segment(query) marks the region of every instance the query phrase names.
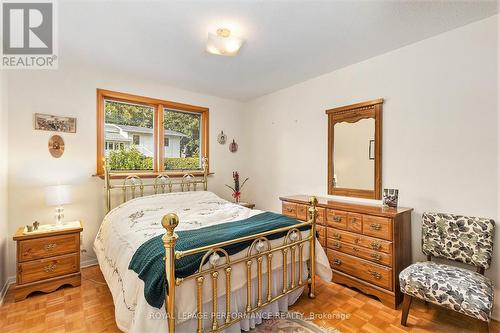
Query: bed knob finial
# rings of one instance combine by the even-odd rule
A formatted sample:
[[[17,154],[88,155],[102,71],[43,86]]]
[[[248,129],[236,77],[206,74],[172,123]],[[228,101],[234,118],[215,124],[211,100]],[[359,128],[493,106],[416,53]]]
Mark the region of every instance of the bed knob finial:
[[[173,213],[169,213],[163,217],[161,222],[163,227],[166,229],[168,234],[172,235],[174,231],[174,229],[178,226],[179,222],[179,219],[177,215]]]
[[[316,196],[311,196],[309,199],[309,203],[314,207],[318,204],[318,200]]]

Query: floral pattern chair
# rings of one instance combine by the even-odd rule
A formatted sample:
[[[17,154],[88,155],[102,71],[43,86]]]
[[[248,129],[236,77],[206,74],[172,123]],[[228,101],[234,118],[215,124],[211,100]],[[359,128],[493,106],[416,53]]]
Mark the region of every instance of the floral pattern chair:
[[[427,257],[428,261],[414,264],[403,270],[399,275],[400,287],[404,297],[402,309],[401,325],[406,326],[408,313],[413,297],[445,307],[475,318],[482,320],[487,328],[491,317],[494,290],[492,282],[487,278],[483,276],[485,269],[488,269],[491,263],[495,222],[491,219],[439,213],[424,213],[422,219],[422,251]],[[437,263],[431,261],[432,257],[448,259],[471,265],[476,267],[476,272],[470,270]]]

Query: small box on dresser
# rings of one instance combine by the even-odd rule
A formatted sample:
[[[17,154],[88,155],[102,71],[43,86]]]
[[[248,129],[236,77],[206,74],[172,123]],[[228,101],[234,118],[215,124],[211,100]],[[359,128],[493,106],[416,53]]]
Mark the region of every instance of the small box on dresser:
[[[356,288],[363,292],[377,297],[384,304],[396,309],[403,297],[400,291],[398,277],[400,272],[411,264],[411,208],[388,208],[380,206],[364,205],[330,200],[323,198],[318,198],[318,204],[317,229],[320,242],[328,256],[333,273],[332,281]],[[283,214],[301,220],[306,220],[307,216],[302,213],[307,212],[309,196],[298,195],[294,196],[281,197]]]
[[[69,227],[44,231],[24,233],[24,228],[19,228],[12,239],[16,242],[17,253],[16,262],[16,272],[15,301],[23,300],[31,293],[36,291],[47,292],[51,292],[66,284],[78,287],[81,283],[80,260],[80,234],[83,229],[80,222],[73,222]]]

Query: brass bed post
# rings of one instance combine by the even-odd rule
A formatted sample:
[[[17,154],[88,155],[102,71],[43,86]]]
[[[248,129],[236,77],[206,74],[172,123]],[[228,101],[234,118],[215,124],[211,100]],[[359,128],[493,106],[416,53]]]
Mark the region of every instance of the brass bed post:
[[[208,187],[207,176],[208,178],[208,159],[207,157],[203,157],[202,160],[202,164],[204,173],[203,178],[203,187],[204,191],[207,191]]]
[[[174,312],[175,298],[175,289],[176,285],[175,276],[175,246],[178,235],[174,233],[174,230],[177,226],[179,222],[179,217],[175,214],[171,213],[164,216],[161,221],[162,225],[166,230],[166,232],[162,239],[165,249],[165,265],[166,281],[168,288],[168,292],[165,296],[165,308],[167,316],[168,326],[168,333],[175,333],[175,316]]]
[[[106,208],[108,213],[111,209],[111,193],[110,176],[109,174],[110,170],[105,157],[104,159],[103,157],[103,164],[105,181],[106,195]]]
[[[311,232],[310,255],[310,270],[309,293],[309,298],[313,299],[316,297],[315,292],[315,253],[316,231],[316,219],[317,213],[316,206],[318,202],[317,198],[313,196],[310,198],[309,202],[311,206],[308,211],[309,219],[311,223]]]

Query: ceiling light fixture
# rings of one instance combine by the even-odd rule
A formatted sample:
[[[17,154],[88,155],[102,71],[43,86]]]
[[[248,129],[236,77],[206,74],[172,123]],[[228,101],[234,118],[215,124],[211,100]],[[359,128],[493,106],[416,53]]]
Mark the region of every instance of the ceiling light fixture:
[[[244,42],[242,38],[231,35],[231,31],[226,28],[220,28],[216,30],[216,34],[209,33],[206,47],[207,52],[218,55],[227,56],[235,56],[238,52]]]

